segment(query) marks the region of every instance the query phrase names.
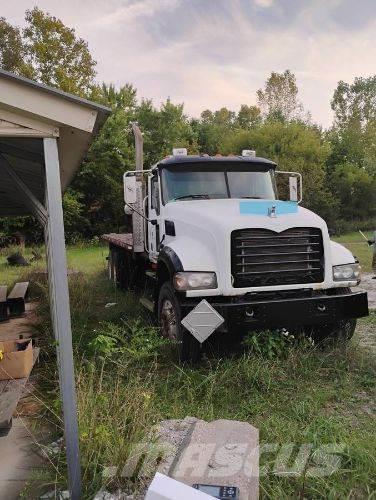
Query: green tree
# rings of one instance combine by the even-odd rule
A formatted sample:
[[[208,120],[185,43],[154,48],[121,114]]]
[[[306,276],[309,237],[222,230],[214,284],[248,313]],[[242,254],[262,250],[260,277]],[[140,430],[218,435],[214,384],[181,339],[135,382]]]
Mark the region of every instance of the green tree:
[[[116,88],[114,84],[107,84],[103,82],[101,86],[96,86],[92,91],[96,98],[96,101],[101,103],[106,106],[111,107],[114,112],[120,109],[125,111],[129,111],[134,109],[136,105],[136,101],[137,91],[131,84],[126,84],[118,89]]]
[[[63,201],[65,236],[68,241],[73,241],[81,238],[87,232],[89,223],[85,216],[84,205],[81,200],[84,196],[83,194],[76,191],[73,188],[69,187],[64,194]]]
[[[350,84],[340,81],[334,93],[331,105],[334,112],[334,124],[329,134],[333,151],[328,161],[329,170],[333,171],[338,164],[349,163],[361,167],[365,167],[372,176],[376,176],[376,75],[368,78],[355,78],[354,82]]]
[[[376,75],[366,78],[359,77],[355,79],[353,83],[349,84],[343,81],[339,82],[332,98],[331,105],[335,115],[335,122],[337,125],[344,124],[355,121],[364,126],[369,122],[376,120]]]
[[[265,118],[275,120],[286,121],[302,118],[303,107],[301,103],[298,99],[298,89],[295,76],[289,69],[282,73],[272,72],[269,78],[266,80],[264,89],[258,89],[257,94],[258,104]]]
[[[239,128],[243,129],[247,129],[254,128],[260,125],[262,120],[261,117],[261,111],[259,107],[255,106],[249,106],[243,104],[240,109],[237,115],[236,120],[236,124]]]
[[[0,67],[7,71],[22,75],[31,78],[34,76],[33,69],[26,61],[27,53],[27,49],[23,40],[20,29],[9,24],[4,17],[0,17]]]
[[[36,7],[31,10],[27,10],[25,14],[26,27],[21,31],[18,27],[10,25],[4,18],[0,18],[0,67],[4,69],[71,93],[86,97],[95,96],[93,92],[96,63],[90,54],[87,42],[77,36],[74,29],[68,28],[57,18]]]
[[[330,178],[331,189],[339,199],[341,203],[341,218],[348,220],[356,220],[369,218],[376,216],[376,178],[372,177],[365,168],[360,168],[356,165],[349,163],[345,163],[336,167]]]
[[[87,42],[77,37],[74,29],[65,26],[62,21],[34,6],[34,9],[26,11],[26,26],[23,31],[24,41],[27,51],[27,62],[32,66],[35,79],[45,84],[57,87],[64,91],[83,96],[87,96],[90,92],[95,74],[95,63],[89,51]]]
[[[160,110],[156,109],[151,100],[142,100],[136,111],[136,117],[144,134],[144,157],[145,165],[149,166],[164,157],[171,154],[174,147],[186,147],[191,154],[197,152],[196,138],[193,130],[184,112],[184,106],[181,104],[174,105],[168,98],[161,106]]]
[[[85,216],[87,223],[82,225],[84,236],[91,236],[111,231],[119,231],[124,224],[124,207],[122,189],[122,180],[124,172],[134,167],[134,148],[133,139],[130,129],[129,122],[135,119],[136,113],[136,91],[132,85],[126,85],[117,90],[113,85],[104,85],[96,89],[100,94],[98,98],[101,102],[112,107],[113,113],[107,120],[91,147],[87,158],[72,184],[72,188],[79,194],[79,201],[84,207]]]
[[[236,125],[236,113],[227,109],[224,107],[213,112],[209,110],[206,110],[201,113],[201,119],[193,124],[197,135],[200,153],[203,153],[213,155],[219,152],[222,144],[229,131],[234,129]]]

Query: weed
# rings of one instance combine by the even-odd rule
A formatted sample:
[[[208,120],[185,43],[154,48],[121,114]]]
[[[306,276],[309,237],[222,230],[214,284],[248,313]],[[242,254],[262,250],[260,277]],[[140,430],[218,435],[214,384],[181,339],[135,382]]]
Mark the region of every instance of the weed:
[[[161,347],[169,343],[169,341],[160,336],[158,329],[144,324],[140,319],[128,321],[123,320],[121,324],[117,324],[109,322],[100,323],[99,328],[93,330],[93,339],[88,343],[89,353],[107,357],[117,354],[127,354],[129,359],[136,361],[155,357],[160,354]]]
[[[242,344],[249,349],[251,353],[270,359],[279,358],[286,356],[290,350],[299,346],[313,346],[313,340],[302,335],[298,336],[283,328],[284,329],[280,329],[261,331],[250,331],[245,337]]]

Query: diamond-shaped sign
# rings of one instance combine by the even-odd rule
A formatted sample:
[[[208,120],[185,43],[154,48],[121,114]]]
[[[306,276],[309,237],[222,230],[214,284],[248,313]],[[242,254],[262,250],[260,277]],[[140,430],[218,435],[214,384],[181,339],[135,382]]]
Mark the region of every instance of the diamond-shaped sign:
[[[224,321],[224,319],[207,301],[203,299],[181,322],[184,327],[201,343],[205,341]]]

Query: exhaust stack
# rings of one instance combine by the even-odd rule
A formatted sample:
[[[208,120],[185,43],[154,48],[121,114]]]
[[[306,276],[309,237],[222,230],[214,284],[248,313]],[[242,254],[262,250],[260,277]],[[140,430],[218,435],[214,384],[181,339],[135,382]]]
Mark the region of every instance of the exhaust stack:
[[[132,129],[135,139],[136,164],[136,170],[138,170],[142,171],[143,169],[143,138],[142,133],[138,125],[138,122],[131,122]]]
[[[144,214],[144,204],[145,198],[143,186],[143,174],[136,174],[136,192],[137,200],[134,206],[135,210],[132,215],[133,241],[133,251],[136,253],[141,253],[145,251],[145,231],[148,230],[144,220],[139,214]],[[137,122],[130,122],[135,139],[136,166],[135,170],[142,172],[143,170],[143,136]]]

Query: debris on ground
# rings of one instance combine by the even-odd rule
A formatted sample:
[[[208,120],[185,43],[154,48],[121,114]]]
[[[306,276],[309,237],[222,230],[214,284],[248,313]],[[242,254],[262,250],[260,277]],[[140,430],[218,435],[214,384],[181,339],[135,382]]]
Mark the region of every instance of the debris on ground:
[[[194,425],[199,421],[196,417],[187,416],[182,420],[175,419],[165,420],[160,423],[156,432],[158,437],[158,443],[162,443],[164,453],[158,467],[158,472],[168,475],[175,460],[179,449],[183,446],[183,444],[188,438],[193,429]]]
[[[69,491],[66,490],[62,491],[52,490],[40,496],[40,500],[47,500],[51,499],[58,500],[68,500],[70,499],[70,495]]]
[[[17,252],[12,254],[7,257],[8,264],[12,266],[28,266],[29,264],[28,262],[20,252]]]
[[[111,493],[107,491],[103,490],[104,491],[99,491],[95,496],[93,500],[136,500],[136,497],[132,495],[129,495],[119,490],[117,492]]]
[[[50,443],[49,445],[45,446],[45,453],[50,456],[53,455],[57,455],[62,451],[64,444],[64,439],[65,438],[61,437],[59,439],[54,442]]]
[[[35,249],[33,249],[32,252],[33,257],[32,255],[31,261],[33,262],[37,261],[42,260],[43,256],[41,252],[39,250]]]

